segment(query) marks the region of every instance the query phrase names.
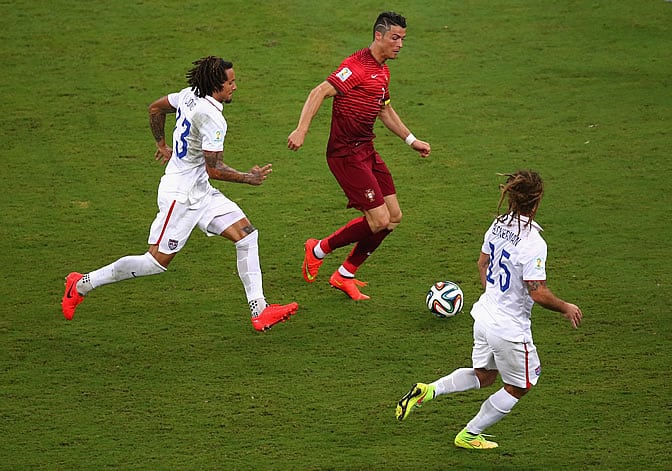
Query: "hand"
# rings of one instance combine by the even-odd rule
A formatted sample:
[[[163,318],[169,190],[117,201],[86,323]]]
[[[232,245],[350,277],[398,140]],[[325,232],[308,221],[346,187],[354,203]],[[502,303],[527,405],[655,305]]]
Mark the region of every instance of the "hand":
[[[566,303],[566,308],[562,311],[562,315],[572,323],[573,328],[577,328],[581,323],[583,315],[581,309],[577,306],[570,303]]]
[[[431,152],[431,147],[429,143],[417,139],[412,143],[411,147],[415,150],[418,151],[421,157],[425,158],[429,156]]]
[[[155,153],[155,160],[160,161],[161,161],[161,163],[165,165],[170,159],[172,155],[172,150],[170,147],[164,146],[159,148],[158,148],[156,152]]]
[[[249,173],[250,177],[246,183],[253,185],[261,185],[263,182],[272,171],[272,164],[269,163],[260,168],[257,164],[251,169]]]
[[[296,128],[288,137],[288,148],[294,151],[298,150],[303,144],[305,139],[305,133]]]

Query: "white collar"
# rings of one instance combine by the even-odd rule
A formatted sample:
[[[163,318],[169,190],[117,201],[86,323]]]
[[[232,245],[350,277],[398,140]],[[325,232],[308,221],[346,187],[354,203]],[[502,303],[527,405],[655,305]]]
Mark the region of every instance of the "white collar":
[[[218,101],[211,96],[207,95],[204,98],[211,104],[221,112],[223,109],[223,104]]]
[[[516,219],[513,213],[508,213],[504,221],[507,225],[511,225]],[[530,221],[529,217],[524,215],[520,215],[521,226],[525,226]],[[530,225],[540,232],[544,230],[536,221],[532,220]]]

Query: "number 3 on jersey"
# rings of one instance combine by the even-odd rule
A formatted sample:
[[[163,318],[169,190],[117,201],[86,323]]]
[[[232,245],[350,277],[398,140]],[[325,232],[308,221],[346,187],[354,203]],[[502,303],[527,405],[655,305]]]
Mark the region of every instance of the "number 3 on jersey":
[[[186,138],[189,134],[191,126],[191,123],[186,118],[181,116],[182,112],[181,108],[178,108],[178,113],[176,119],[176,129],[180,130],[182,131],[178,139],[174,142],[175,153],[177,157],[181,159],[187,155],[187,143]]]
[[[498,265],[504,273],[499,273],[499,287],[502,292],[505,292],[510,286],[511,273],[505,263],[510,258],[510,254],[505,250],[503,250],[498,261]],[[492,278],[493,274],[493,270],[495,262],[495,247],[493,243],[489,243],[490,253],[490,261],[486,275],[486,281],[494,285],[496,281]]]

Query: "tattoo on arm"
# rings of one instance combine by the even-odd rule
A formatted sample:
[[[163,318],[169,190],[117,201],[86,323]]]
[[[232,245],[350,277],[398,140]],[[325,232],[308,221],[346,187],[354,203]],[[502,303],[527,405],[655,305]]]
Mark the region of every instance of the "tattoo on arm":
[[[165,122],[166,118],[165,114],[150,114],[150,127],[153,135],[157,143],[165,138]]]
[[[526,281],[528,292],[533,292],[546,285],[546,281]]]
[[[204,152],[204,157],[208,168],[215,169],[216,169],[219,161],[223,164],[222,157],[222,153],[218,152]]]
[[[209,176],[214,179],[232,182],[244,183],[247,182],[248,174],[239,171],[227,165],[223,161],[223,152],[213,152],[205,151],[204,155]]]

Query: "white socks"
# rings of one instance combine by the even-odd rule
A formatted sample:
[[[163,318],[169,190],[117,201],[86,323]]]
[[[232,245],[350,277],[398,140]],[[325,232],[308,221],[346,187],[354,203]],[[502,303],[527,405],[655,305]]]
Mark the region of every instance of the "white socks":
[[[159,274],[165,272],[166,268],[160,265],[149,252],[142,255],[130,256],[125,256],[110,264],[87,274],[77,283],[77,289],[80,294],[84,296],[93,289],[104,285],[136,277]]]
[[[356,275],[348,271],[342,264],[338,269],[339,274],[346,278],[354,278],[355,276]]]
[[[318,242],[314,248],[313,250],[313,254],[318,258],[320,259],[324,259],[326,257],[326,253],[322,250],[320,243],[322,241],[318,241]]]
[[[258,231],[255,231],[235,243],[237,254],[237,268],[239,276],[243,284],[248,302],[253,316],[258,315],[266,306],[263,290],[262,277],[258,252]]]
[[[87,295],[90,291],[104,285],[132,278],[158,274],[165,272],[166,268],[160,265],[148,251],[147,254],[123,257],[108,265],[84,275],[82,279],[77,283],[77,291],[83,296]],[[235,243],[237,255],[237,268],[239,276],[243,284],[252,315],[256,318],[267,306],[263,291],[262,278],[258,252],[258,233],[256,230]]]
[[[435,381],[432,385],[435,386],[435,396],[451,393],[465,391],[473,389],[480,389],[480,383],[473,368],[461,368],[455,370],[450,374]]]
[[[248,302],[250,310],[251,318],[255,318],[259,316],[268,305],[264,298],[257,298],[259,299],[252,300]]]
[[[481,433],[486,429],[500,420],[511,411],[518,401],[518,399],[510,395],[503,387],[484,401],[478,414],[467,424],[466,428],[468,432],[477,435]]]
[[[481,433],[486,429],[500,420],[507,415],[519,400],[510,394],[503,387],[484,401],[478,414],[466,426],[468,432],[477,435]],[[435,397],[439,395],[470,390],[471,389],[480,389],[480,383],[473,368],[460,368],[431,384],[435,387]]]

